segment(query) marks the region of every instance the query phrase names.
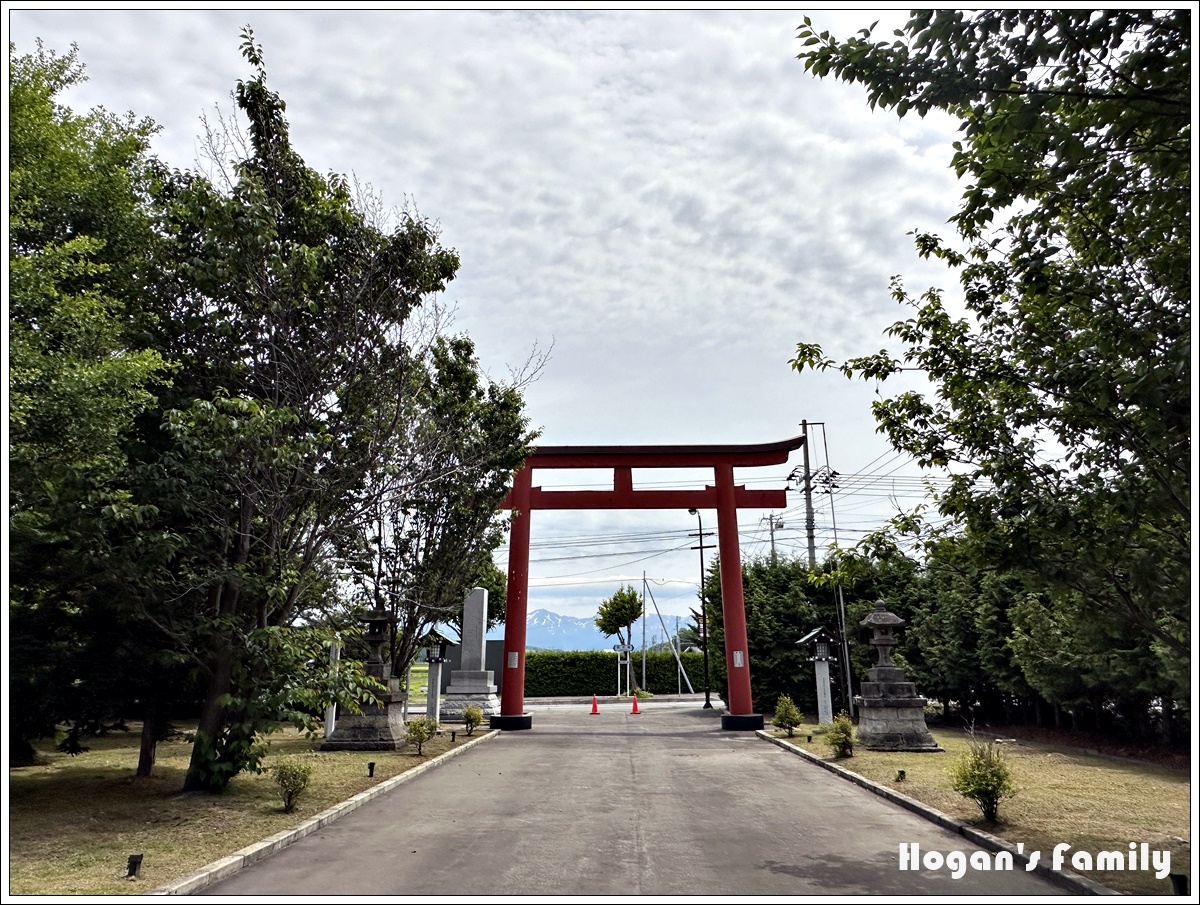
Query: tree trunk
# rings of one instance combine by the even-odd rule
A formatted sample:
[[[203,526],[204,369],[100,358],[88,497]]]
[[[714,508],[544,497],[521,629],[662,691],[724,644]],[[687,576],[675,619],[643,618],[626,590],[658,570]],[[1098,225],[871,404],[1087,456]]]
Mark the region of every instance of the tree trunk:
[[[140,750],[136,776],[141,777],[151,777],[156,757],[158,717],[158,704],[150,704],[147,709],[143,719],[140,743]]]
[[[233,651],[229,639],[222,632],[218,637],[217,648],[214,652],[214,667],[198,725],[197,734],[183,788],[184,792],[197,791],[215,791],[206,779],[210,772],[205,769],[207,757],[204,746],[200,742],[201,738],[214,739],[220,736],[225,727],[226,718],[225,707],[221,702],[223,696],[232,692],[232,682]]]

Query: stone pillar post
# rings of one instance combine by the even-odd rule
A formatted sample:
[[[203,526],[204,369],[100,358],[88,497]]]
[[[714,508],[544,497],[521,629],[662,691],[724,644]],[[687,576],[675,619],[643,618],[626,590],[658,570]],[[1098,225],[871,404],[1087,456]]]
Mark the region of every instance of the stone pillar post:
[[[447,721],[462,721],[465,708],[473,704],[479,707],[486,718],[500,713],[500,700],[497,696],[492,671],[484,669],[485,663],[488,591],[482,588],[473,588],[464,605],[461,638],[461,668],[452,671],[442,712]]]

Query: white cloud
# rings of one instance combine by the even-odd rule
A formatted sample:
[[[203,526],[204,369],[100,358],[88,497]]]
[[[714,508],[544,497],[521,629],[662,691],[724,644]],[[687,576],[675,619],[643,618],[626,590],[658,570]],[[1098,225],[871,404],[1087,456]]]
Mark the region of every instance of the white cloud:
[[[831,356],[863,354],[885,345],[881,330],[905,314],[889,299],[888,278],[902,273],[913,290],[952,281],[913,252],[909,229],[944,229],[959,194],[948,166],[953,129],[944,118],[904,119],[869,110],[861,88],[809,77],[795,58],[800,14],[789,12],[323,12],[10,10],[10,36],[25,53],[39,35],[60,52],[77,41],[92,80],[68,100],[151,117],[164,127],[155,147],[175,167],[193,165],[200,113],[224,106],[236,80],[252,74],[238,52],[240,26],[250,22],[265,50],[269,83],[287,102],[294,143],[313,167],[355,173],[397,207],[409,202],[441,224],[444,241],[460,251],[463,269],[447,295],[493,374],[524,359],[535,342],[556,347],[543,377],[528,393],[529,413],[549,444],[765,442],[797,434],[800,419],[827,423],[833,467],[848,473],[888,450],[869,414],[875,387],[829,375],[795,375],[786,364],[798,340],[822,343]],[[847,36],[880,13],[815,13],[836,35]],[[691,554],[657,560],[663,577],[692,580]],[[611,525],[657,525],[647,514],[614,514]],[[577,514],[554,530],[582,532],[594,520]]]

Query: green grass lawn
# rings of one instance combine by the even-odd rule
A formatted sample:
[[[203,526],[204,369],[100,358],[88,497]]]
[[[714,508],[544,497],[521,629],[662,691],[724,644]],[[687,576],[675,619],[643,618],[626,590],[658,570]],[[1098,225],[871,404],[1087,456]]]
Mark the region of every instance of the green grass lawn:
[[[1190,772],[1088,754],[1076,749],[1042,743],[1012,742],[1001,745],[1017,786],[1016,796],[1001,803],[998,823],[985,824],[977,806],[950,788],[949,768],[968,747],[969,737],[965,732],[934,728],[931,732],[945,753],[897,753],[868,751],[858,746],[850,758],[835,759],[818,734],[810,744],[805,738],[816,726],[808,724],[797,728],[792,742],[825,760],[924,803],[948,815],[1014,843],[1024,843],[1025,851],[1040,850],[1044,864],[1057,843],[1070,843],[1073,852],[1128,851],[1129,842],[1147,842],[1152,850],[1171,850],[1171,872],[1190,874]],[[1170,881],[1156,879],[1153,871],[1080,871],[1083,875],[1117,891],[1133,894],[1171,894]],[[897,781],[898,770],[905,770],[904,782]]]
[[[423,744],[420,758],[411,745],[398,752],[319,752],[320,740],[308,740],[290,728],[269,736],[271,746],[266,766],[281,755],[302,754],[313,759],[314,773],[293,814],[284,814],[279,791],[269,773],[237,775],[225,794],[181,793],[192,745],[182,737],[160,743],[153,777],[136,779],[140,726],[130,723],[130,730],[89,741],[91,750],[73,758],[65,754],[45,753],[39,765],[9,770],[10,895],[143,894],[286,828],[452,748],[448,731]],[[140,880],[124,880],[129,854],[144,854]],[[368,777],[367,762],[376,762],[374,779]],[[456,744],[464,744],[465,736],[459,729]],[[53,752],[49,742],[40,751]]]

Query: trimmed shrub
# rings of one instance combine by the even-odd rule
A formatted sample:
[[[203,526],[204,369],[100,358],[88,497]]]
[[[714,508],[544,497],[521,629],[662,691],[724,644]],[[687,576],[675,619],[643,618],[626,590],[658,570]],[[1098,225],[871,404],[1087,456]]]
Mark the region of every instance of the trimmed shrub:
[[[438,727],[438,722],[428,717],[423,717],[407,722],[406,727],[406,740],[417,745],[417,755],[422,756],[422,744],[436,734]]]
[[[475,729],[483,722],[483,710],[477,705],[472,704],[464,707],[463,717],[466,733],[469,737]]]
[[[793,737],[795,727],[801,723],[801,713],[792,700],[788,695],[782,695],[777,701],[772,725],[786,730],[788,737]]]
[[[271,770],[274,781],[279,786],[285,813],[290,813],[294,810],[297,800],[309,784],[313,769],[312,763],[293,756],[289,756],[282,759],[272,766]]]
[[[1001,801],[1016,794],[1009,767],[1001,750],[992,742],[981,742],[972,737],[967,751],[962,754],[950,771],[951,784],[954,790],[978,805],[986,822],[995,822],[998,818],[998,811]]]
[[[848,713],[843,710],[836,715],[830,724],[825,727],[824,739],[831,747],[835,756],[840,757],[848,757],[853,755],[854,737],[854,726]]]

